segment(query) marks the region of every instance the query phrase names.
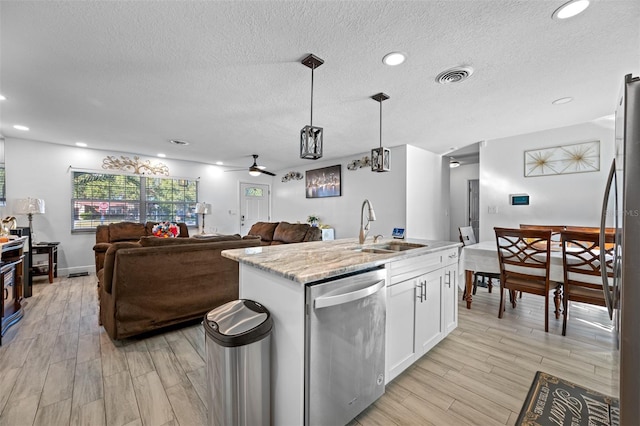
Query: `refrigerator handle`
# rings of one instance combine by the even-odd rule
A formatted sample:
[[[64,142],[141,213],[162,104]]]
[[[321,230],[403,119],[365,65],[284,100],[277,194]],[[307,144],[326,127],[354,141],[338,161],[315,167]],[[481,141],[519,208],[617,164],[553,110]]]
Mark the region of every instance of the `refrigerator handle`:
[[[611,190],[613,185],[616,185],[616,168],[615,159],[614,159],[608,176],[601,213],[600,232],[599,238],[601,274],[603,285],[603,290],[605,298],[605,302],[609,313],[610,319],[613,319],[613,309],[614,311],[613,295],[609,285],[609,278],[607,272],[606,262],[605,237],[607,212],[607,208]],[[611,213],[616,217],[618,213],[617,211]],[[620,242],[616,242],[617,245]]]
[[[360,299],[361,299],[376,293],[385,286],[385,280],[380,280],[372,285],[362,289],[347,293],[337,295],[315,298],[314,308],[317,309],[343,304]]]

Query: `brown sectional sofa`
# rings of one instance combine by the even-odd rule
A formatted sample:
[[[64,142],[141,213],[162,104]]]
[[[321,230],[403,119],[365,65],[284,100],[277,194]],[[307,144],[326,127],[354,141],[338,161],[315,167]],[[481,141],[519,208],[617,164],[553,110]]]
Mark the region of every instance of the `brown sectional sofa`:
[[[109,244],[104,254],[102,266],[97,274],[99,283],[100,321],[111,338],[120,339],[202,317],[208,311],[227,302],[238,298],[239,268],[237,262],[221,257],[221,250],[258,246],[261,241],[256,237],[242,238],[238,235],[202,238],[160,238],[152,236],[142,236],[134,241],[133,237]],[[104,246],[96,244],[98,250],[102,250]]]
[[[96,243],[93,248],[95,257],[96,274],[103,268],[105,254],[111,243],[127,241],[137,241],[142,237],[152,235],[152,229],[158,223],[152,222],[148,222],[144,224],[132,222],[122,222],[106,225],[99,225],[96,229]],[[186,223],[178,223],[180,231],[178,237],[181,238],[189,238],[189,233]]]
[[[313,227],[307,224],[293,224],[286,222],[256,222],[249,231],[247,235],[259,236],[261,239],[261,245],[272,245],[294,243],[314,241],[320,241],[322,238],[322,231],[317,227]]]

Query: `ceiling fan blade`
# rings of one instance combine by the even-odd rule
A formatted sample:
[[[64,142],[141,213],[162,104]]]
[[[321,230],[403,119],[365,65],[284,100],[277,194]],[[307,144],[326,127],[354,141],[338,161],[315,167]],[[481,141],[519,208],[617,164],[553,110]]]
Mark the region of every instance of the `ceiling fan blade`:
[[[261,173],[266,174],[271,176],[275,176],[277,175],[273,173],[266,170],[259,170]]]
[[[244,171],[248,170],[245,168],[241,168],[243,169],[232,169],[224,170],[224,172],[233,172],[240,171]]]

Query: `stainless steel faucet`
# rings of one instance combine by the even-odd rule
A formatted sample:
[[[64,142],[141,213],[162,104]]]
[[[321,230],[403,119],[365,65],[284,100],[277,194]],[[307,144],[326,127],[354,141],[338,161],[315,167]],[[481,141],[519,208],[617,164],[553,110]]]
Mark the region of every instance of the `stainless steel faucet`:
[[[359,244],[363,244],[369,231],[369,225],[371,221],[375,221],[376,219],[375,213],[371,204],[368,199],[365,199],[362,205],[361,210],[361,220],[359,238]],[[364,213],[365,205],[369,206],[368,207],[368,216],[366,226],[364,223]]]

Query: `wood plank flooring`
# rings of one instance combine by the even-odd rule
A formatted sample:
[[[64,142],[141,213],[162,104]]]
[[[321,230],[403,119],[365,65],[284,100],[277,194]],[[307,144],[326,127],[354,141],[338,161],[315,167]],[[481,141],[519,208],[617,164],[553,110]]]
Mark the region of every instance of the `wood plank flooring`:
[[[38,280],[34,286],[34,296],[28,299],[23,320],[9,329],[0,348],[0,426],[56,425],[168,425],[197,426],[206,424],[204,336],[201,325],[193,325],[142,338],[113,342],[99,325],[95,276],[56,279],[53,284]],[[609,395],[618,396],[617,354],[613,349],[611,323],[602,308],[572,303],[566,338],[561,336],[562,321],[550,317],[550,332],[544,334],[544,303],[541,297],[525,295],[515,310],[508,306],[503,319],[497,319],[499,294],[479,288],[470,311],[460,302],[458,329],[387,386],[385,395],[350,423],[354,425],[507,425],[514,424],[536,370],[540,370],[563,377]]]

